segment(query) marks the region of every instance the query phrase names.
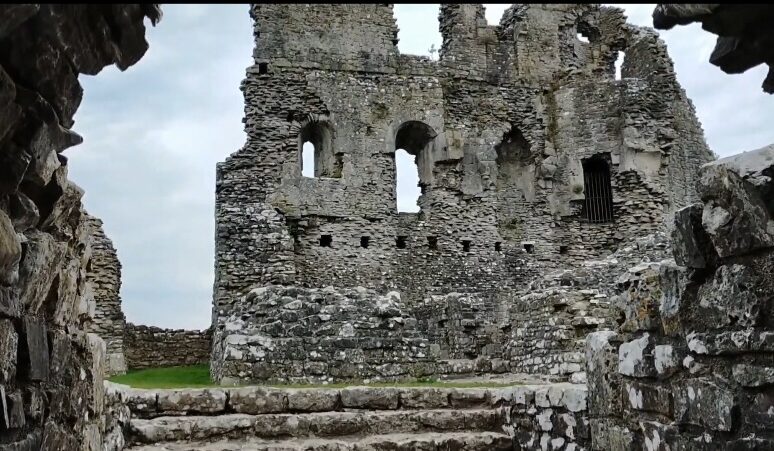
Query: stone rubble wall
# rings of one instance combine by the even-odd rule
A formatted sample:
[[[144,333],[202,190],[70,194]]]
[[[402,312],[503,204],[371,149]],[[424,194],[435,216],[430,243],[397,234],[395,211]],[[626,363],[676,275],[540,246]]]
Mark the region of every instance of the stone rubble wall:
[[[698,167],[712,158],[691,105],[677,82],[664,44],[653,31],[626,24],[621,10],[593,5],[513,5],[498,26],[487,26],[481,5],[442,5],[438,22],[443,38],[440,61],[398,53],[392,5],[252,5],[256,43],[254,60],[241,87],[245,98],[246,145],[218,165],[216,193],[216,268],[212,324],[221,334],[251,289],[272,285],[309,288],[369,289],[381,296],[397,291],[444,358],[473,360],[481,358],[503,359],[503,347],[514,328],[538,336],[556,334],[552,341],[568,340],[570,323],[564,331],[529,331],[543,326],[504,321],[515,293],[547,272],[580,266],[584,260],[605,258],[625,242],[667,228],[665,218],[675,210],[697,200],[693,184]],[[609,160],[615,222],[594,224],[581,218],[584,191],[582,160],[600,154]],[[330,137],[328,161],[341,162],[330,178],[301,176],[301,133],[309,127],[322,127]],[[401,145],[415,154],[422,193],[418,201],[419,213],[397,213],[395,151]],[[535,360],[524,369],[577,370],[579,353],[575,350],[544,365]],[[225,348],[216,346],[212,355],[215,378],[235,376],[222,371]],[[422,124],[425,135],[404,140],[405,124]],[[626,52],[620,81],[615,79],[614,63],[618,50]],[[589,44],[576,39],[578,31],[588,35]],[[550,311],[550,299],[534,310]],[[322,236],[331,236],[331,246],[321,246]],[[251,371],[234,365],[242,378]]]
[[[432,296],[417,304],[404,301],[398,291],[381,295],[374,290],[359,287],[352,289],[329,287],[321,289],[274,285],[253,289],[237,303],[237,307],[213,335],[213,354],[224,356],[211,367],[213,379],[227,385],[252,381],[295,382],[323,382],[401,380],[421,378],[450,378],[496,373],[536,374],[567,378],[584,371],[584,337],[591,331],[616,329],[619,312],[617,293],[620,273],[630,266],[660,261],[668,256],[667,235],[657,233],[634,241],[605,259],[586,262],[579,268],[548,273],[532,282],[522,291],[513,293],[494,309],[487,311],[485,302],[474,294],[454,293]]]
[[[87,331],[97,334],[102,338],[106,346],[106,376],[110,376],[125,373],[127,368],[124,352],[124,332],[126,320],[121,308],[121,300],[119,292],[121,284],[121,264],[111,241],[106,235],[102,227],[102,220],[92,216],[87,216],[87,223],[90,233],[92,257],[86,269],[87,282],[94,298],[95,306],[92,320],[87,326]]]
[[[148,16],[154,25],[161,15],[157,5],[121,4],[102,6],[86,5],[20,4],[0,6],[0,450],[99,450],[102,446],[104,402],[105,343],[88,329],[96,305],[87,283],[87,269],[92,253],[81,197],[84,191],[67,179],[68,160],[62,151],[83,141],[73,130],[73,116],[83,96],[78,74],[94,75],[111,63],[123,70],[136,63],[147,50],[144,20]]]
[[[296,440],[309,436],[331,436],[361,434],[360,440],[367,440],[369,434],[389,433],[384,428],[386,423],[391,421],[395,430],[414,427],[421,433],[423,425],[433,424],[439,428],[443,422],[449,429],[463,431],[477,427],[482,419],[494,430],[512,436],[513,449],[534,450],[556,449],[579,450],[587,447],[591,438],[586,412],[586,387],[579,384],[518,385],[498,388],[392,387],[353,386],[339,389],[313,388],[296,389],[256,387],[164,390],[140,390],[106,382],[110,408],[118,414],[111,420],[113,427],[112,444],[149,444],[157,446],[165,442],[180,441],[193,443],[197,440],[211,441],[227,436],[237,444],[256,446],[256,437]],[[444,413],[444,420],[428,423],[435,413]],[[123,449],[117,445],[110,451]]]
[[[127,322],[124,333],[124,340],[126,363],[128,368],[133,370],[147,368],[199,365],[205,364],[209,362],[212,345],[212,338],[211,329],[200,330],[165,329],[152,326],[137,325]]]
[[[674,259],[634,268],[622,279],[624,321],[618,330],[589,334],[586,344],[589,409],[594,449],[610,451],[625,450],[774,449],[774,367],[772,363],[774,328],[770,315],[774,282],[774,195],[774,144],[756,151],[746,152],[705,165],[699,173],[698,192],[702,201],[677,212],[672,236]]]

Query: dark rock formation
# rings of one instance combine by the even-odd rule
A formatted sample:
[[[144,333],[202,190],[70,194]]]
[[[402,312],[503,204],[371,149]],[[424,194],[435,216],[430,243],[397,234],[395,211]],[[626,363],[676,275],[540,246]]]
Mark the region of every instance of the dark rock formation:
[[[88,232],[84,224],[85,215],[80,201],[83,191],[67,179],[67,160],[62,151],[83,141],[71,128],[82,94],[77,74],[96,74],[106,65],[115,64],[122,70],[137,62],[149,47],[144,38],[146,16],[155,24],[161,16],[159,6],[134,4],[102,5],[0,5],[0,356],[0,450],[97,450],[102,448],[102,432],[104,343],[96,335],[85,333],[84,324],[89,321],[89,297],[85,285],[85,273],[90,257]]]
[[[730,74],[741,73],[760,64],[768,64],[769,72],[762,85],[764,92],[774,93],[774,29],[771,25],[774,21],[774,5],[768,4],[658,4],[653,14],[653,24],[658,29],[669,29],[676,25],[684,25],[699,21],[704,29],[718,35],[716,46],[710,57],[710,62]]]

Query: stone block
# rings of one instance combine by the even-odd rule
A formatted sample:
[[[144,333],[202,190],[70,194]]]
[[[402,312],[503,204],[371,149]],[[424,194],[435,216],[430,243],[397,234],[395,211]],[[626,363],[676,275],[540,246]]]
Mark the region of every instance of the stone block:
[[[287,396],[288,410],[292,412],[315,412],[332,411],[336,410],[340,402],[340,398],[339,391],[334,389],[323,390],[287,389],[285,392]]]
[[[37,313],[51,290],[51,286],[63,263],[67,248],[67,244],[57,241],[52,235],[34,230],[26,233],[27,237],[25,257],[20,266],[20,285],[22,289],[20,296],[21,302],[27,312],[33,314]]]
[[[0,384],[4,384],[12,382],[16,377],[17,358],[19,339],[12,322],[8,320],[0,320]]]
[[[157,404],[157,408],[160,412],[173,414],[178,413],[188,412],[200,414],[210,414],[225,412],[227,396],[225,391],[221,389],[186,389],[182,390],[162,390],[158,392]]]
[[[774,396],[770,393],[757,393],[754,397],[750,407],[742,406],[743,414],[746,422],[752,430],[774,430]]]
[[[634,432],[622,425],[617,424],[611,420],[593,418],[589,420],[592,440],[591,441],[591,450],[596,451],[639,451],[641,446]]]
[[[646,421],[638,423],[643,436],[643,451],[673,451],[678,449],[678,437],[679,431],[674,425],[668,425],[653,421]]]
[[[286,412],[288,408],[288,402],[287,397],[284,391],[276,389],[257,387],[248,387],[244,388],[228,389],[228,406],[236,412],[254,415],[268,413],[277,413]]]
[[[755,250],[774,246],[774,222],[770,208],[770,194],[773,182],[767,173],[774,164],[774,144],[754,151],[746,152],[709,163],[701,168],[697,186],[700,197],[704,203],[702,218],[703,227],[709,235],[719,256],[724,257],[747,254]]]
[[[0,315],[12,318],[18,318],[21,313],[20,301],[18,288],[0,286]]]
[[[691,293],[686,290],[686,285],[688,278],[685,268],[666,263],[661,265],[660,272],[660,277],[662,293],[659,303],[659,313],[661,320],[661,328],[663,332],[668,335],[679,335],[682,331],[682,322],[681,315],[691,303],[689,297]]]
[[[622,388],[622,397],[624,405],[628,410],[632,410],[654,412],[669,417],[672,415],[672,400],[671,387],[663,387],[644,382],[634,381],[624,381]]]
[[[383,410],[397,409],[399,404],[400,389],[385,387],[349,387],[341,390],[340,394],[343,407],[349,408]]]
[[[158,396],[156,390],[149,390],[128,388],[123,390],[124,392],[124,399],[126,404],[134,414],[142,418],[155,415],[157,411],[157,400]]]
[[[7,425],[9,429],[20,429],[24,427],[26,423],[25,419],[24,404],[23,397],[21,391],[16,391],[6,394],[6,398],[8,418]]]
[[[741,385],[747,387],[759,387],[774,384],[774,367],[758,365],[741,364],[737,364],[732,366],[732,373],[735,381]]]
[[[19,275],[19,264],[22,252],[21,243],[12,224],[11,220],[5,212],[0,209],[0,285],[13,285],[17,282]]]
[[[676,382],[673,387],[675,418],[677,423],[684,424],[691,424],[705,427],[718,431],[730,431],[733,425],[732,411],[736,404],[732,392],[728,389],[720,386],[714,381],[707,378],[692,379]]]
[[[601,331],[587,335],[585,344],[588,394],[588,407],[590,415],[606,416],[618,411],[620,395],[619,389],[620,385],[620,377],[618,373],[618,335],[611,331]]]
[[[709,236],[702,227],[702,220],[703,204],[697,203],[678,210],[675,214],[674,221],[675,226],[671,232],[673,253],[675,260],[678,265],[694,268],[702,269],[715,264],[717,260],[717,254]]]
[[[460,388],[450,390],[450,405],[454,408],[473,408],[487,405],[489,402],[489,391],[486,389],[468,388],[466,389]]]
[[[653,352],[654,345],[650,334],[644,333],[642,336],[620,345],[618,349],[618,372],[624,375],[634,377],[650,377],[656,374]]]
[[[760,325],[769,294],[767,290],[763,289],[762,283],[749,267],[737,264],[722,265],[716,270],[713,279],[700,287],[697,295],[701,318],[708,328],[718,328],[730,326],[754,327]]]
[[[416,389],[408,388],[401,391],[400,398],[400,404],[402,408],[413,409],[442,409],[449,408],[450,404],[448,391],[441,389],[434,388],[428,389]]]
[[[34,381],[45,381],[48,379],[49,367],[49,350],[45,324],[39,318],[24,317],[22,321],[22,332],[19,356],[19,368],[27,380]]]
[[[49,377],[52,382],[63,384],[66,376],[66,371],[69,366],[72,359],[72,343],[69,336],[63,331],[59,330],[53,330],[48,333],[51,351],[50,358]]]
[[[659,318],[659,309],[662,293],[660,274],[660,263],[643,263],[631,268],[617,280],[617,285],[624,290],[617,298],[616,304],[622,309],[625,315],[625,320],[620,329],[626,332],[651,331],[657,329],[660,323]]]
[[[678,370],[680,365],[680,357],[677,350],[671,345],[656,345],[653,352],[654,358],[654,366],[658,375],[662,377],[668,377]]]

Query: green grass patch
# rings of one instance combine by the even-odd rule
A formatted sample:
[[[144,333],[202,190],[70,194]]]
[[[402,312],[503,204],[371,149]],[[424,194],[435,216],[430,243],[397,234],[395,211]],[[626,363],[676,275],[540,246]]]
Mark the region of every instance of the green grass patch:
[[[112,382],[128,385],[137,388],[159,389],[166,388],[194,388],[211,387],[216,385],[210,379],[209,369],[208,365],[196,365],[196,366],[152,368],[137,370],[132,370],[123,375],[115,376],[109,379]]]
[[[155,368],[129,371],[126,375],[114,376],[109,381],[130,386],[135,388],[152,389],[193,388],[219,387],[210,380],[209,367],[205,365],[197,365],[195,366]],[[419,381],[384,382],[365,383],[361,381],[357,381],[322,384],[289,383],[285,384],[263,384],[267,386],[281,388],[342,388],[350,386],[363,385],[378,387],[425,387],[458,388],[486,388],[512,386],[519,384],[511,382],[497,382],[477,381],[463,382],[432,380],[417,380]]]

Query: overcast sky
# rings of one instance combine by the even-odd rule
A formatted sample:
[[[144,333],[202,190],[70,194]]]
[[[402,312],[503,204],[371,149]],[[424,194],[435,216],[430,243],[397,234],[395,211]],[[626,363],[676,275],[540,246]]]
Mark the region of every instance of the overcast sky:
[[[95,77],[80,76],[85,93],[73,128],[84,137],[84,144],[67,150],[71,179],[86,190],[84,201],[88,212],[103,219],[108,236],[113,240],[123,267],[122,304],[129,322],[176,328],[206,328],[210,325],[214,259],[214,200],[215,164],[244,145],[242,94],[238,87],[251,60],[253,43],[248,5],[167,5],[163,5],[164,16],[160,24],[146,33],[151,48],[140,62],[123,73],[111,66]],[[740,75],[727,75],[708,62],[716,37],[695,25],[659,32],[668,45],[680,82],[694,102],[710,148],[724,156],[774,143],[774,97],[763,93],[760,86],[766,74],[764,65]],[[439,5],[395,5],[401,52],[425,55],[433,43],[438,49],[442,41],[436,25]],[[650,26],[654,5],[616,5],[625,8],[631,23]],[[508,4],[486,5],[488,22],[496,25]],[[413,201],[406,196],[402,196],[403,209]]]

